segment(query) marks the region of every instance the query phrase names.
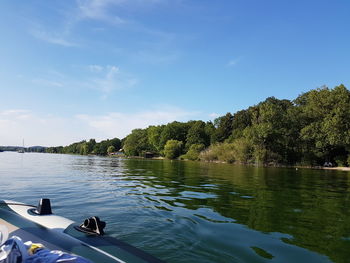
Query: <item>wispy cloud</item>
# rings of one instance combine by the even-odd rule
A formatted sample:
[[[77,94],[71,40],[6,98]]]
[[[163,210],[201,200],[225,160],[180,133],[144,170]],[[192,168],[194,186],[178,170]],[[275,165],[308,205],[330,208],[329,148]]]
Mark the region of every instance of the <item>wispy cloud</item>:
[[[64,85],[63,83],[56,81],[54,81],[42,78],[36,78],[31,81],[35,84],[42,85],[40,86],[56,87],[63,87]]]
[[[134,61],[152,64],[161,64],[173,62],[178,59],[178,52],[173,52],[179,48],[174,43],[179,37],[175,34],[168,31],[160,30],[155,26],[150,27],[146,25],[139,19],[132,15],[135,10],[142,10],[156,6],[160,6],[165,3],[174,3],[168,0],[135,0],[131,1],[125,0],[76,0],[73,8],[61,12],[61,18],[55,26],[51,24],[45,24],[37,22],[32,24],[29,33],[36,38],[51,44],[66,47],[80,47],[87,46],[90,48],[97,43],[101,44],[98,39],[87,39],[85,34],[81,34],[81,30],[86,30],[89,28],[94,31],[98,30],[102,34],[108,34],[112,31],[114,35],[116,30],[123,30],[136,35],[142,40],[137,45],[136,50],[130,47],[124,47],[123,49],[128,51],[121,54]],[[118,48],[114,42],[112,45],[108,41],[101,43],[106,47],[111,48]],[[89,24],[88,28],[83,24]],[[90,24],[91,21],[98,22]]]
[[[128,113],[114,112],[103,115],[94,116],[82,114],[75,116],[80,120],[84,122],[89,126],[95,129],[101,133],[106,137],[113,137],[117,136],[121,138],[125,137],[128,134],[134,129],[139,128],[145,128],[151,125],[156,125],[165,124],[176,120],[179,121],[185,121],[196,117],[200,113],[193,111],[187,111],[179,108],[168,106],[164,106],[158,109],[154,109],[132,113]]]
[[[135,10],[143,9],[166,3],[172,1],[164,0],[135,0],[131,1],[127,0],[76,0],[77,8],[76,21],[88,20],[92,20],[99,21],[121,28],[126,29],[130,32],[139,33],[152,36],[157,38],[163,41],[174,41],[174,34],[167,31],[159,30],[153,27],[151,28],[147,26],[140,21],[129,18],[129,17],[125,19],[126,15],[121,14],[121,9],[130,11]]]
[[[130,56],[133,61],[144,63],[157,65],[168,64],[178,60],[179,56],[180,56],[178,52],[163,52],[155,50],[140,50],[140,51],[132,53]]]
[[[119,67],[111,65],[104,66],[100,65],[89,65],[82,67],[75,67],[79,70],[78,74],[79,78],[74,75],[69,75],[59,72],[51,70],[45,73],[45,77],[38,77],[31,79],[31,82],[44,87],[73,89],[88,90],[94,90],[102,93],[100,98],[105,99],[112,92],[120,90],[129,89],[133,87],[138,83],[138,79],[134,76],[119,69]]]
[[[119,5],[127,1],[124,0],[79,0],[77,1],[78,11],[78,17],[81,19],[90,19],[99,20],[110,23],[116,25],[124,24],[128,22],[117,15],[111,14],[108,11],[110,6],[114,6]]]
[[[215,119],[219,117],[221,115],[217,113],[212,113],[210,114],[209,115],[210,119]]]
[[[45,41],[49,43],[66,47],[74,47],[78,46],[77,44],[66,39],[65,39],[63,35],[59,33],[49,33],[43,30],[35,29],[30,31],[31,34],[38,39]]]
[[[129,74],[122,72],[118,67],[114,66],[105,66],[93,65],[89,70],[96,74],[87,81],[81,85],[98,90],[105,94],[105,95],[111,92],[116,90],[127,89],[133,87],[137,83],[137,79]]]
[[[227,64],[228,67],[231,67],[236,66],[240,59],[241,58],[236,58],[238,59],[233,59],[229,60],[229,62]]]
[[[182,109],[169,106],[164,106],[134,113],[114,112],[97,115],[79,114],[75,116],[65,117],[59,117],[55,115],[45,114],[40,114],[23,109],[11,109],[0,112],[0,145],[20,145],[24,137],[27,146],[39,145],[48,146],[67,145],[71,143],[85,139],[95,138],[97,140],[101,140],[114,137],[123,138],[135,128],[144,128],[150,125],[165,124],[174,120],[185,121],[192,119],[198,116],[198,112],[188,111]]]
[[[79,134],[73,130],[76,125],[74,121],[49,115],[38,115],[29,110],[17,109],[9,109],[11,110],[0,111],[0,145],[21,145],[24,137],[27,146],[40,145],[46,145],[65,144],[70,142],[70,140],[79,138]],[[69,125],[70,129],[67,129],[67,125]]]
[[[101,72],[103,69],[103,67],[99,65],[89,65],[88,67],[91,72]]]
[[[7,118],[13,118],[23,119],[27,119],[30,114],[30,111],[22,109],[10,109],[8,110],[0,111],[0,116]]]

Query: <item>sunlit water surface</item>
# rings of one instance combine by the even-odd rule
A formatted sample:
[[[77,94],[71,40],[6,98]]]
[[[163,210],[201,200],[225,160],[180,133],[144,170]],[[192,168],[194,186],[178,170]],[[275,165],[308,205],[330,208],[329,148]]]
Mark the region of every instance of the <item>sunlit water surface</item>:
[[[51,199],[55,213],[79,222],[92,215],[97,215],[107,222],[107,233],[142,249],[170,263],[193,262],[350,262],[350,197],[349,193],[350,173],[344,172],[303,169],[260,168],[208,163],[152,160],[120,159],[116,158],[28,153],[2,152],[0,156],[0,199],[9,199],[32,204],[36,204],[39,198],[45,197]]]

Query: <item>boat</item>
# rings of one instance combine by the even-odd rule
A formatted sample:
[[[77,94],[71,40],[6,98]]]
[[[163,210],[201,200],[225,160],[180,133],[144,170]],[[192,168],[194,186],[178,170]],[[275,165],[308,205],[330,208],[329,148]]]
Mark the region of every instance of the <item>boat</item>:
[[[43,244],[47,248],[51,250],[58,250],[83,257],[95,263],[147,263],[163,263],[165,262],[131,245],[104,233],[105,223],[96,216],[85,219],[81,225],[71,220],[53,213],[51,207],[51,203],[49,199],[40,199],[38,206],[29,205],[18,202],[6,200],[0,200],[0,230],[5,228],[8,233],[3,233],[3,236],[18,236],[24,241],[30,241]]]
[[[17,152],[20,153],[25,153],[24,140],[24,138],[22,142],[22,146],[23,147],[19,148]]]

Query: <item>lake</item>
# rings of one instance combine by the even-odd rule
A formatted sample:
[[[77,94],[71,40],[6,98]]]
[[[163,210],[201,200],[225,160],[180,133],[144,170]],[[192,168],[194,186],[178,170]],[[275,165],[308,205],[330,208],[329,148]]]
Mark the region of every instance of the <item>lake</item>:
[[[31,153],[1,152],[0,157],[0,199],[8,199],[36,205],[40,198],[51,198],[54,213],[81,223],[86,217],[96,215],[107,222],[106,232],[110,235],[118,238],[150,253],[170,263],[211,262],[350,262],[350,172],[303,169],[271,168],[261,168],[209,163],[157,160],[127,159],[105,157]]]

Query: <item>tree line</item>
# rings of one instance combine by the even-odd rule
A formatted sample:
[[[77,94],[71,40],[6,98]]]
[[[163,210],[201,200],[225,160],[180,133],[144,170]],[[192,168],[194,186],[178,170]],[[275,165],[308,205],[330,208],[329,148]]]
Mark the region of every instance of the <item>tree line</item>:
[[[95,139],[91,139],[88,141],[85,140],[71,144],[67,146],[50,147],[46,148],[46,152],[48,153],[52,153],[75,154],[86,155],[90,154],[101,155],[106,155],[109,153],[117,151],[121,148],[121,140],[117,138],[113,138],[115,139],[110,139],[104,140],[98,143],[97,143]]]
[[[122,148],[127,156],[143,156],[147,153],[151,153],[157,156],[163,156],[170,159],[179,159],[234,162],[248,164],[256,164],[321,165],[327,161],[340,166],[350,165],[350,92],[343,84],[331,89],[324,87],[301,94],[294,100],[278,99],[274,97],[270,97],[256,105],[234,113],[229,113],[217,118],[212,122],[197,121],[179,122],[175,121],[165,125],[151,126],[144,129],[135,129],[121,141],[117,138],[96,143],[93,139],[72,144],[65,147],[52,147],[47,149],[48,152],[87,154],[99,154],[104,155],[108,153],[108,147],[113,146],[112,150],[118,150]]]
[[[5,151],[19,151],[21,150],[25,152],[38,152],[42,153],[46,151],[46,147],[38,146],[25,147],[17,146],[0,146],[0,152]]]

